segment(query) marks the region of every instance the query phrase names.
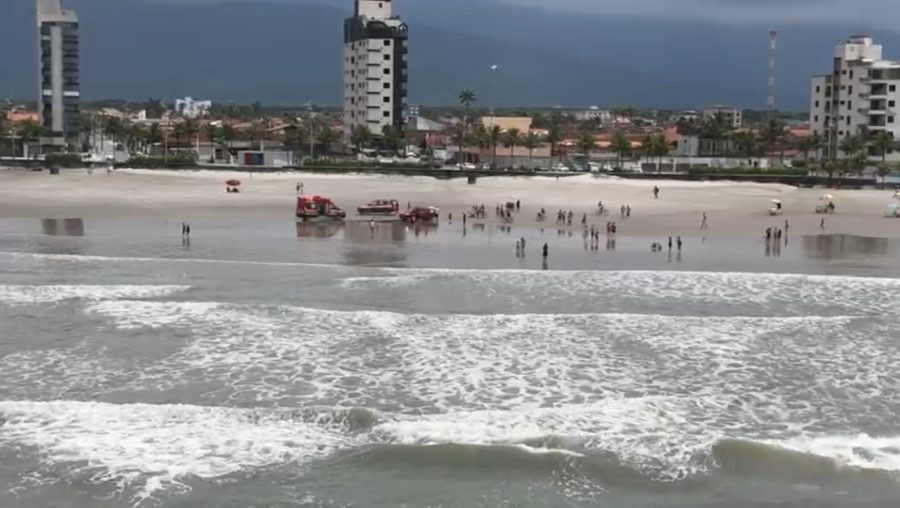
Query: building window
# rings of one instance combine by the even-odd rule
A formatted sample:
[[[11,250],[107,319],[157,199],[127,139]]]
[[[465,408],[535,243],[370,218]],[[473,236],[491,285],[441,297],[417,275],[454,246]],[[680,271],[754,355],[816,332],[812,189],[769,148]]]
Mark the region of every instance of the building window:
[[[355,57],[351,57],[350,60],[351,63],[355,63]]]
[[[852,85],[848,87],[848,94],[853,94],[853,87]]]
[[[385,61],[389,61],[391,58],[390,54],[385,54],[384,53],[383,58]]]
[[[838,131],[839,136],[843,136],[844,132],[843,134],[843,131]]]
[[[389,46],[391,45],[391,41],[389,39],[385,39],[384,42],[384,46]]]
[[[844,105],[846,101],[842,100],[840,101],[840,105]]]
[[[893,124],[895,119],[895,117],[893,116],[889,116],[887,122]]]
[[[383,97],[383,103],[390,103],[390,97]]]
[[[854,74],[852,70],[851,69],[849,73],[849,77],[852,81]]]
[[[847,71],[846,70],[842,70],[841,73],[842,75],[846,75],[847,73]]]
[[[851,117],[849,116],[847,116],[847,125],[850,126],[851,124]]]
[[[814,118],[814,122],[818,122],[819,120],[819,119],[818,115],[815,115]]]
[[[889,91],[891,92],[895,92],[896,90],[896,85],[890,85],[889,87]]]
[[[383,113],[383,117],[385,118],[389,118],[390,116],[390,112],[388,111],[384,111]]]
[[[888,102],[889,107],[893,107],[895,106],[895,102],[896,101],[892,100]]]
[[[391,87],[391,85],[388,81],[387,83],[383,83],[383,89],[390,89]]]
[[[820,92],[820,86],[816,86],[815,90],[817,94],[818,93]]]
[[[388,68],[383,69],[383,75],[389,75],[390,73],[390,69]]]
[[[847,105],[848,109],[852,109],[852,101],[847,101]]]
[[[817,107],[818,109],[819,105],[819,101],[817,101],[819,100],[815,101],[815,107]]]

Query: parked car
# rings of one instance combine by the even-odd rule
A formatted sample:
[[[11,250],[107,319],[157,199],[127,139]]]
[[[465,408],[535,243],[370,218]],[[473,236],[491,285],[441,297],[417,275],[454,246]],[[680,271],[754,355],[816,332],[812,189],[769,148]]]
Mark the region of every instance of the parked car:
[[[400,213],[399,217],[400,219],[412,222],[423,221],[434,221],[438,219],[439,213],[439,209],[436,207],[416,207],[414,208]]]

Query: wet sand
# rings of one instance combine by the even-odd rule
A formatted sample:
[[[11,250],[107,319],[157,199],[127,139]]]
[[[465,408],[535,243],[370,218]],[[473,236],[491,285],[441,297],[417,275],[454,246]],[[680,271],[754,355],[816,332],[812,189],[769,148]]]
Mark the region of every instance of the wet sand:
[[[582,214],[587,214],[587,222],[603,229],[606,221],[617,221],[617,235],[632,237],[680,236],[729,237],[760,236],[767,227],[783,227],[787,219],[792,235],[859,234],[876,237],[900,238],[900,220],[884,219],[883,212],[892,199],[892,191],[800,189],[784,185],[724,182],[640,181],[582,175],[557,179],[548,177],[481,178],[472,186],[465,179],[439,180],[431,178],[382,175],[321,175],[309,173],[252,174],[231,172],[138,170],[94,171],[92,175],[80,170],[65,171],[60,175],[19,170],[0,170],[0,218],[94,218],[163,217],[175,220],[246,218],[292,218],[298,182],[304,182],[304,193],[326,195],[347,210],[352,220],[356,207],[376,199],[398,199],[404,208],[407,204],[440,206],[443,220],[452,212],[456,221],[475,204],[485,204],[489,219],[479,222],[495,223],[494,208],[499,203],[521,200],[522,211],[515,215],[515,227],[556,229],[555,214],[560,209],[576,213],[571,230],[580,231]],[[826,193],[833,194],[838,213],[826,216],[824,231],[820,225],[821,215],[813,213],[819,198]],[[241,194],[226,194],[224,181],[234,178],[242,180]],[[784,215],[775,218],[768,214],[772,198],[783,201]],[[613,211],[607,217],[595,214],[598,199]],[[630,205],[633,214],[628,219],[619,215],[620,205]],[[542,207],[548,212],[547,222],[539,223],[534,218]],[[708,214],[709,229],[700,230],[701,214]],[[653,198],[653,185],[661,187],[659,199]]]

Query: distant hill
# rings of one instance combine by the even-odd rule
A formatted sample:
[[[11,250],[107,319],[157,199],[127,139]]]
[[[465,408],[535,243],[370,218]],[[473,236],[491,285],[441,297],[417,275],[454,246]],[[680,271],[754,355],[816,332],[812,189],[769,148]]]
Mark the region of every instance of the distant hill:
[[[491,0],[397,0],[395,9],[411,23],[410,104],[449,104],[463,87],[475,88],[485,105],[629,105],[669,107],[700,106],[718,102],[761,108],[765,103],[767,26],[726,27],[703,22],[669,22],[646,18],[549,13],[536,9],[515,9]],[[67,5],[79,10],[83,42],[83,93],[86,98],[172,98],[188,95],[222,101],[298,104],[311,100],[319,104],[341,104],[340,63],[342,18],[350,11],[350,0],[344,9],[310,3],[290,3],[261,0],[236,0],[221,4],[175,4],[133,0],[67,0]],[[828,69],[831,45],[850,31],[839,26],[794,25],[781,28],[779,55],[779,106],[784,109],[806,109],[809,76]],[[31,97],[34,93],[34,25],[31,1],[14,1],[0,5],[0,96]],[[900,34],[875,33],[880,41],[900,54]],[[494,74],[488,69],[493,63],[501,66]]]

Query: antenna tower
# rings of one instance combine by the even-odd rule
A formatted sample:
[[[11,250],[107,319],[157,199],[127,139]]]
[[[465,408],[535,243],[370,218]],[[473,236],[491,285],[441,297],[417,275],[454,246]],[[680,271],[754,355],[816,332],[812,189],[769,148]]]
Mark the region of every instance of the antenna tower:
[[[769,35],[768,79],[767,110],[767,117],[770,121],[774,116],[776,100],[776,62],[777,40],[777,30],[770,30]]]

